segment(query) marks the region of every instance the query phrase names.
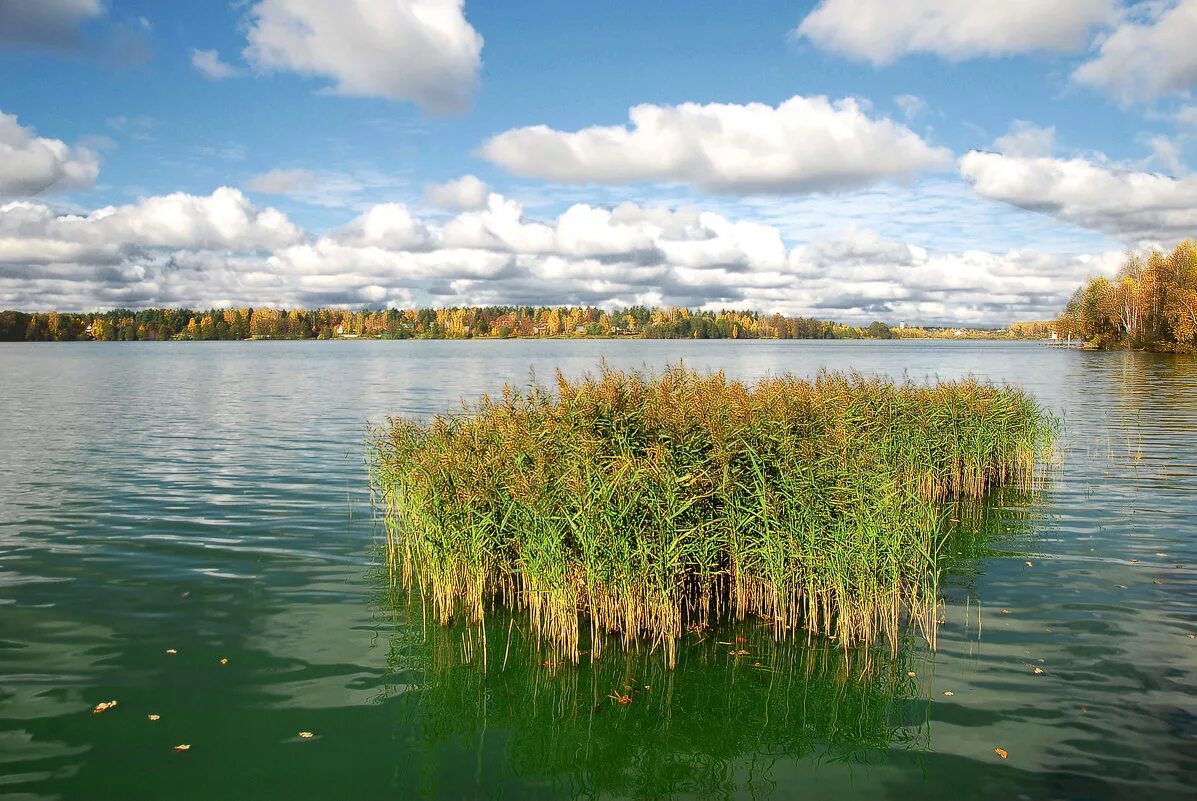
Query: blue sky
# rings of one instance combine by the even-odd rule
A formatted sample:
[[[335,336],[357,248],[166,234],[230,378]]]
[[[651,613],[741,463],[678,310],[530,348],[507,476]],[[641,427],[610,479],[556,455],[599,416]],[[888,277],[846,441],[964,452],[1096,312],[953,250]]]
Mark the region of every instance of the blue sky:
[[[1187,172],[1197,120],[1190,96],[1197,64],[1171,34],[1197,28],[1197,1],[1064,0],[1002,12],[940,0],[555,4],[442,0],[353,0],[334,12],[316,0],[187,4],[112,0],[0,0],[0,110],[9,122],[9,171],[49,169],[45,181],[0,177],[0,306],[22,308],[246,303],[268,305],[524,302],[741,306],[854,320],[874,318],[988,324],[1051,314],[1081,277],[1114,270],[1125,250],[1171,243],[1197,229],[1197,186]],[[658,129],[637,131],[628,110],[647,105]],[[481,181],[437,194],[428,187],[468,175]]]

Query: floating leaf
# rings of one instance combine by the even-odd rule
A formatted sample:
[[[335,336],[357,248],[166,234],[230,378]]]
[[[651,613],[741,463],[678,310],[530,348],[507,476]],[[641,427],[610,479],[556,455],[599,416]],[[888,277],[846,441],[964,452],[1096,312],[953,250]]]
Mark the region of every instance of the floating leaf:
[[[1008,751],[999,747],[994,749],[994,751],[1000,758],[1004,760],[1008,758]]]

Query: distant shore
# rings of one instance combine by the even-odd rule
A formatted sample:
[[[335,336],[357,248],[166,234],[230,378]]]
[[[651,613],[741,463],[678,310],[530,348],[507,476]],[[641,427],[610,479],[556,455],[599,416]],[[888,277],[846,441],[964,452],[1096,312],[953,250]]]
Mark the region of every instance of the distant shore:
[[[126,341],[404,339],[786,339],[816,340],[849,339],[997,339],[1050,339],[1051,331],[1048,322],[1016,322],[1004,328],[971,328],[944,326],[910,326],[877,321],[861,326],[811,318],[730,310],[713,311],[635,306],[615,311],[589,307],[493,307],[357,310],[330,308],[309,309],[235,308],[202,311],[175,308],[121,309],[98,312],[42,312],[0,311],[0,341],[17,342],[72,341]]]

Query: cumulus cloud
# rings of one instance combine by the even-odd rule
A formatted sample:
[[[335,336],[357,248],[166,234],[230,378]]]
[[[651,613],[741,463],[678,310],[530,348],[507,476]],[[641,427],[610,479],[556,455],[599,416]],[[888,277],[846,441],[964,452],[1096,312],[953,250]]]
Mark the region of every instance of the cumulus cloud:
[[[985,325],[1022,319],[1042,319],[1055,316],[1076,286],[1087,277],[1096,274],[1112,275],[1125,254],[1116,251],[1070,257],[1013,250],[1003,253],[976,251],[937,253],[895,242],[887,242],[865,232],[838,241],[817,243],[794,250],[791,257],[797,271],[806,276],[802,284],[809,297],[801,304],[788,303],[775,291],[759,295],[774,298],[792,313],[866,321],[870,318],[898,322]]]
[[[36,136],[32,128],[21,126],[15,115],[9,115],[0,110],[0,196],[34,195],[51,188],[90,188],[99,172],[99,159],[95,152],[83,146],[70,147],[60,140]]]
[[[96,58],[113,65],[129,65],[143,62],[151,55],[147,37],[152,27],[144,17],[115,22],[106,15],[111,4],[102,0],[0,0],[0,49],[42,50],[62,55]]]
[[[823,0],[799,25],[793,33],[829,51],[883,66],[905,55],[915,53],[933,54],[955,61],[985,56],[994,57],[1037,51],[1070,52],[1084,47],[1093,28],[1116,20],[1118,11],[1116,0],[1006,0],[1002,2],[969,2],[965,0]]]
[[[831,102],[828,98],[795,96],[775,107],[762,104],[682,104],[677,106],[637,105],[629,111],[631,126],[596,126],[573,132],[558,131],[542,125],[510,130],[491,138],[481,150],[483,156],[517,175],[563,182],[616,184],[640,182],[681,183],[702,190],[726,193],[779,193],[829,191],[865,186],[887,179],[910,177],[920,172],[942,168],[950,161],[948,150],[930,145],[908,128],[886,117],[870,117],[865,106],[851,98]]]
[[[330,78],[335,82],[331,90],[339,94],[413,101],[431,113],[451,113],[467,106],[473,91],[481,61],[482,38],[465,18],[462,0],[358,0],[348,3],[330,3],[323,0],[260,0],[249,12],[248,45],[244,52],[246,59],[259,69]]]
[[[0,205],[0,307],[80,309],[117,306],[348,305],[596,304],[609,307],[642,303],[714,308],[733,306],[866,323],[873,319],[989,324],[1054,314],[1083,276],[1096,272],[1112,273],[1121,254],[1070,256],[976,252],[940,253],[861,230],[789,247],[775,227],[689,207],[669,208],[626,203],[609,208],[577,203],[550,221],[527,218],[520,203],[491,193],[484,208],[464,211],[444,222],[425,221],[402,203],[373,205],[344,225],[319,235],[304,234],[276,210],[256,208],[235,189],[221,188],[208,196],[166,195],[80,215],[63,215],[41,202],[21,201]]]
[[[82,28],[85,24],[104,16],[105,10],[100,0],[38,0],[34,3],[27,0],[0,0],[0,45],[7,45],[57,50],[69,50],[78,47],[83,41]]]
[[[1127,170],[1081,158],[1064,159],[1010,155],[973,151],[960,160],[960,173],[981,196],[1053,216],[1080,226],[1112,235],[1129,242],[1160,242],[1168,244],[1192,235],[1197,229],[1197,177],[1175,178],[1159,174]]]
[[[272,208],[257,209],[238,190],[224,187],[204,197],[180,193],[144,198],[131,205],[102,207],[86,215],[61,215],[45,203],[21,201],[0,205],[0,263],[41,264],[69,261],[103,264],[117,262],[145,248],[176,248],[196,250],[233,250],[245,252],[272,250],[299,241],[303,233],[280,212]]]
[[[1149,2],[1135,7],[1135,13],[1100,42],[1096,56],[1076,69],[1072,76],[1077,82],[1103,90],[1124,104],[1150,100],[1169,93],[1185,92],[1197,85],[1197,50],[1191,45],[1197,38],[1197,0],[1180,0],[1171,2]]]
[[[240,74],[240,70],[222,60],[217,50],[208,50],[192,49],[191,62],[194,68],[207,78],[214,80],[220,80],[234,77]]]
[[[466,175],[457,179],[438,184],[431,184],[425,187],[425,202],[431,206],[449,211],[460,210],[479,209],[486,205],[489,193],[489,186],[474,175]]]
[[[1056,144],[1056,127],[1042,127],[1024,120],[1014,120],[1007,133],[995,140],[993,144],[994,149],[1006,155],[1021,156],[1049,156],[1054,152]]]

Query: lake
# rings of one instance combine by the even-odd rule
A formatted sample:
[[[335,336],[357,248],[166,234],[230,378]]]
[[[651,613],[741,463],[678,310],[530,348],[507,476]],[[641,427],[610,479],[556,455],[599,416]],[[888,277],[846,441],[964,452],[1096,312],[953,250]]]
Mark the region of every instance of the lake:
[[[1197,754],[1197,359],[1139,353],[1092,353],[1017,342],[549,341],[467,341],[21,344],[0,346],[0,797],[105,799],[394,798],[1190,798]],[[805,641],[772,646],[766,673],[709,641],[686,647],[672,675],[651,658],[616,654],[596,665],[544,670],[519,643],[483,671],[462,656],[465,633],[424,628],[419,607],[395,602],[380,569],[364,456],[366,426],[391,414],[433,414],[503,385],[592,370],[602,358],[621,368],[674,363],[750,378],[785,371],[810,376],[823,367],[925,379],[971,376],[1024,386],[1062,419],[1061,464],[1036,498],[998,497],[985,524],[986,550],[943,580],[946,616],[935,653],[913,640],[898,653],[850,654]],[[621,706],[607,697],[626,681],[651,686],[654,702]],[[515,623],[503,621],[489,638],[509,637]],[[110,699],[119,706],[94,715],[92,707]]]

